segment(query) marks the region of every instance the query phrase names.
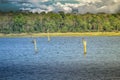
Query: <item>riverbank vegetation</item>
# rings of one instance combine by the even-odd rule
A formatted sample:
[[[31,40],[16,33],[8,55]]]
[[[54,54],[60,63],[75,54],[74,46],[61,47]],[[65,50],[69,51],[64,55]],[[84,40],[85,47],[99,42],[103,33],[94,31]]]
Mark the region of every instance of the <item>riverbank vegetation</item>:
[[[67,37],[71,36],[75,37],[82,36],[80,37],[85,36],[120,36],[120,32],[84,32],[82,33],[80,32],[78,33],[79,32],[75,33],[71,32],[73,33],[69,32],[66,32],[68,33],[49,33],[49,36],[52,37],[57,37],[55,36],[60,37],[60,36],[64,37],[62,36],[66,37],[67,35]],[[10,37],[8,38],[15,37],[47,37],[48,35],[48,33],[19,33],[15,34],[17,33],[12,33],[8,34],[0,33],[0,37],[3,37],[1,38],[6,37]]]
[[[47,13],[42,12],[41,14],[34,13],[36,14],[30,13],[25,13],[19,12],[21,13],[16,12],[16,13],[11,12],[7,12],[7,13],[0,12],[0,33],[8,34],[13,33],[45,33],[49,30],[50,33],[58,33],[75,32],[119,32],[120,30],[120,13],[112,14],[107,14],[103,13],[93,14],[88,13],[86,14],[77,14],[69,13],[65,14],[64,12],[55,13],[51,12]]]

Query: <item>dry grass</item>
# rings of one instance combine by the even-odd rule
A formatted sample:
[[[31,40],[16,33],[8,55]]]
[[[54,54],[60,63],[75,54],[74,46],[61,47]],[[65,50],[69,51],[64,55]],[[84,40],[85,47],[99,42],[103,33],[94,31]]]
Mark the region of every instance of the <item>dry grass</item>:
[[[120,36],[120,32],[90,32],[76,33],[69,32],[65,33],[49,33],[51,37],[52,36]],[[49,34],[45,33],[27,33],[13,34],[4,34],[0,33],[0,37],[45,37]]]

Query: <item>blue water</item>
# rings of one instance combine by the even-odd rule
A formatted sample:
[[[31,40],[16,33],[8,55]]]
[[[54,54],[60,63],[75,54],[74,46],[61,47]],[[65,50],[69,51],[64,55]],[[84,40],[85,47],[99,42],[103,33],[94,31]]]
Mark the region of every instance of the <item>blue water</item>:
[[[34,47],[34,46],[32,42],[33,38],[0,38],[0,80],[120,80],[120,37],[85,37],[85,38],[87,42],[87,53],[85,57],[83,50],[82,37],[52,37],[50,42],[47,41],[47,38],[43,37],[39,37],[41,38],[37,38],[37,46],[40,52],[36,53],[35,54]]]

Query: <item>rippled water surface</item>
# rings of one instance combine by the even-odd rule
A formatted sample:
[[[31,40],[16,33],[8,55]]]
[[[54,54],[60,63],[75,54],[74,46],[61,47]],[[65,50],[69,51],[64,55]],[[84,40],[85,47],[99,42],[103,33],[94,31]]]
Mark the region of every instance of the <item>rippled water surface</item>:
[[[83,51],[82,37],[52,37],[50,43],[49,41],[48,43],[47,38],[42,37],[44,38],[37,38],[37,46],[39,50],[40,51],[36,54],[34,51],[34,46],[32,42],[30,42],[34,39],[30,38],[0,38],[0,80],[120,80],[120,37],[85,37],[85,38],[87,42],[87,54],[85,57]]]

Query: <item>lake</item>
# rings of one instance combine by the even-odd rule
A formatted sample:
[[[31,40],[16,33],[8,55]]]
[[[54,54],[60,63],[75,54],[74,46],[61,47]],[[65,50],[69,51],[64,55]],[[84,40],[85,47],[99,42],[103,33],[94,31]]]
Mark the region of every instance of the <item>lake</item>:
[[[34,45],[32,42],[33,38],[0,38],[0,80],[120,80],[120,37],[84,37],[87,42],[87,53],[85,57],[83,50],[82,37],[52,37],[50,42],[48,42],[46,37],[41,37],[36,39],[37,41],[38,53],[35,53],[34,49]]]

